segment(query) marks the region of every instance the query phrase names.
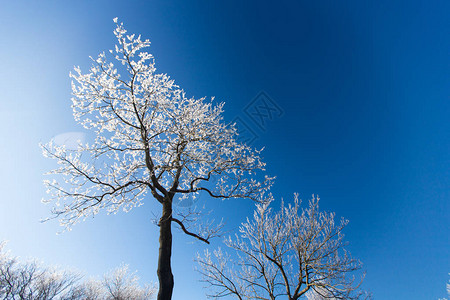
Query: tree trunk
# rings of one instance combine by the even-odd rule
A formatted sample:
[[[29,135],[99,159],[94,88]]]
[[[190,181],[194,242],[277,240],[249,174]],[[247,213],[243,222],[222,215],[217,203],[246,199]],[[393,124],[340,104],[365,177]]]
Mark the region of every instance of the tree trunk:
[[[160,235],[159,239],[160,245],[159,251],[158,266],[157,273],[159,281],[159,290],[157,300],[169,300],[172,298],[172,294],[174,285],[174,281],[171,266],[172,238],[171,228],[172,206],[172,202],[166,198],[163,203],[163,211],[162,216],[160,222]]]

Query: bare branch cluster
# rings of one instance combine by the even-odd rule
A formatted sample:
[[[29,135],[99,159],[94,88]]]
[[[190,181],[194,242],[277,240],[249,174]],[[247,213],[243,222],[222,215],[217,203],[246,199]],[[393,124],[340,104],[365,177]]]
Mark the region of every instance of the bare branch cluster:
[[[51,268],[47,268],[43,267],[34,261],[26,262],[19,262],[17,258],[12,256],[4,250],[4,242],[0,246],[0,298],[7,300],[19,299],[30,300],[125,300],[133,299],[136,300],[144,300],[151,299],[156,293],[155,287],[149,285],[141,287],[138,282],[139,278],[135,274],[128,271],[128,266],[124,265],[104,276],[103,280],[98,280],[92,279],[85,281],[81,281],[81,276],[73,272]]]
[[[232,295],[239,299],[276,299],[280,297],[293,300],[308,296],[308,299],[359,299],[365,294],[358,290],[363,278],[357,283],[351,273],[361,268],[361,263],[352,257],[345,249],[346,244],[342,231],[349,221],[342,219],[339,223],[335,222],[334,213],[319,212],[319,199],[313,196],[308,208],[300,209],[300,202],[296,194],[293,204],[287,206],[281,205],[281,209],[276,213],[269,207],[271,201],[262,204],[258,204],[252,219],[242,224],[239,235],[234,238],[230,237],[224,241],[227,246],[235,250],[237,256],[232,256],[219,249],[212,252],[206,251],[204,255],[198,255],[198,260],[203,279],[214,292],[208,296],[217,298]]]

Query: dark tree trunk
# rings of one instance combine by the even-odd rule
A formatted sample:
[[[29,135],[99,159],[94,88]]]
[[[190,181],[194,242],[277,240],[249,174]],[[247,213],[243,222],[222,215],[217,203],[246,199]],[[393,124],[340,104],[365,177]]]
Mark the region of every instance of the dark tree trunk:
[[[164,199],[163,206],[163,211],[162,216],[160,222],[160,236],[159,238],[160,246],[159,250],[158,267],[157,273],[159,281],[159,290],[157,300],[169,300],[172,298],[172,294],[174,285],[174,281],[171,266],[172,238],[171,228],[172,206],[172,202],[168,199]]]

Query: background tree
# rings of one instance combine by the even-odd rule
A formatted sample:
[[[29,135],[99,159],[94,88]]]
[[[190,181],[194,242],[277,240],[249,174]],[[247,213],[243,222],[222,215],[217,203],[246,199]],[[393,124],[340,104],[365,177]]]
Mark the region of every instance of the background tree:
[[[124,300],[131,299],[142,300],[149,299],[156,291],[150,286],[146,286],[143,288],[138,284],[139,278],[133,273],[129,273],[127,265],[124,265],[116,269],[105,276],[102,283],[105,291],[112,299],[117,300]]]
[[[306,293],[305,294],[307,300],[330,300],[339,299],[332,296],[331,296],[330,292],[323,288],[318,287],[314,290],[315,289],[311,289]]]
[[[354,259],[350,255],[344,248],[346,244],[342,232],[348,221],[343,219],[336,225],[333,213],[320,212],[318,204],[319,199],[314,197],[309,203],[309,207],[300,211],[300,203],[296,194],[293,206],[289,204],[286,208],[282,203],[280,211],[273,213],[269,207],[270,201],[264,204],[258,204],[253,216],[253,220],[247,220],[240,228],[240,236],[236,235],[235,239],[229,238],[225,240],[226,245],[236,251],[238,260],[233,260],[231,256],[219,249],[211,253],[207,250],[204,256],[198,255],[198,260],[203,279],[214,291],[208,296],[217,298],[232,295],[239,299],[275,299],[284,296],[289,300],[293,300],[308,296],[309,299],[358,299],[365,294],[357,289],[362,281],[355,282],[355,278],[350,273],[361,268],[361,263]]]
[[[236,141],[237,133],[234,125],[222,122],[223,102],[216,105],[203,99],[187,98],[184,92],[165,74],[157,74],[153,56],[143,50],[151,43],[133,35],[127,35],[123,25],[115,20],[117,26],[114,32],[118,42],[108,54],[101,53],[88,73],[83,74],[78,66],[72,75],[73,109],[75,120],[96,134],[93,143],[81,145],[75,151],[50,143],[42,147],[44,155],[56,159],[60,167],[50,172],[57,178],[44,181],[55,204],[53,212],[60,219],[63,226],[69,227],[80,220],[96,214],[104,208],[113,213],[121,208],[127,210],[140,205],[149,192],[162,206],[162,214],[158,223],[160,230],[158,268],[159,289],[158,300],[171,299],[174,282],[171,267],[172,232],[171,223],[176,222],[184,232],[207,243],[214,230],[203,235],[189,230],[188,217],[178,217],[172,206],[175,197],[182,199],[204,193],[213,198],[244,198],[255,199],[270,186],[271,178],[254,178],[255,171],[264,169],[265,164],[261,160],[258,152]]]
[[[54,299],[62,299],[64,293],[68,293],[79,278],[76,274],[69,272],[62,271],[51,268],[42,268],[34,261],[21,263],[14,257],[4,250],[4,242],[0,244],[0,296],[4,299],[37,299],[41,300]]]
[[[450,280],[449,280],[446,285],[446,287],[447,295],[450,296]],[[438,300],[447,300],[447,298],[441,298]],[[449,274],[450,276],[450,273]]]
[[[99,280],[91,279],[87,281],[81,281],[81,276],[76,273],[70,271],[53,268],[44,267],[35,261],[21,262],[4,250],[4,242],[0,246],[0,298],[6,300],[13,299],[36,300],[128,300],[150,300],[156,293],[155,287],[148,285],[141,287],[138,282],[139,278],[135,274],[128,271],[128,266],[124,265],[105,275],[103,280]]]

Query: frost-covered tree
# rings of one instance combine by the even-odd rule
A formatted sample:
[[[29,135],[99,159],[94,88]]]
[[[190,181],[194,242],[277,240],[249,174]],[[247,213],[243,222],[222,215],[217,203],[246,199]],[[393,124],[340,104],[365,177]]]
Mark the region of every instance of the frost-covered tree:
[[[5,243],[0,243],[0,299],[8,300],[13,299],[36,300],[135,300],[150,300],[156,293],[156,288],[150,285],[140,286],[138,282],[139,280],[135,273],[129,273],[127,265],[123,265],[104,276],[103,280],[98,280],[92,279],[85,281],[81,281],[81,276],[74,272],[55,268],[46,267],[38,263],[34,260],[22,262],[20,260],[4,250]]]
[[[449,280],[446,285],[446,287],[447,295],[450,296],[450,280]],[[438,300],[447,300],[447,298],[441,298]],[[450,273],[449,274],[450,276]]]
[[[317,289],[311,289],[307,292],[305,294],[307,300],[332,300],[339,299],[332,296],[331,293],[324,288],[318,287],[315,288]]]
[[[103,282],[103,286],[106,292],[110,297],[111,299],[118,300],[125,300],[129,299],[142,300],[149,299],[155,292],[152,286],[145,286],[143,289],[139,284],[139,278],[133,273],[129,273],[127,265],[124,265],[105,275]]]
[[[313,197],[308,208],[300,209],[300,203],[296,194],[293,205],[284,206],[276,213],[272,212],[268,202],[263,204],[258,204],[252,220],[247,219],[239,229],[240,235],[225,240],[225,244],[236,252],[234,257],[219,248],[213,252],[205,251],[205,255],[198,255],[199,270],[204,280],[212,290],[210,297],[217,298],[230,295],[238,299],[276,299],[280,298],[294,300],[302,298],[313,299],[358,299],[366,294],[358,290],[361,281],[356,282],[351,273],[361,268],[361,263],[353,258],[344,248],[346,244],[342,231],[349,221],[342,219],[339,223],[335,223],[334,213],[319,212],[318,198]]]
[[[78,299],[89,300],[150,300],[156,295],[156,287],[152,285],[147,285],[143,286],[139,285],[139,277],[134,273],[130,273],[128,269],[128,265],[122,265],[104,276],[103,280],[91,279],[83,282],[79,282],[72,287],[70,291],[64,295],[61,299],[66,300],[74,300]]]
[[[54,268],[42,268],[36,261],[23,262],[19,262],[17,258],[12,256],[4,250],[5,243],[0,243],[0,295],[1,299],[37,299],[41,300],[56,299],[62,299],[63,295],[70,292],[71,288],[79,278],[75,273],[58,270]]]
[[[51,196],[47,201],[54,201],[55,206],[53,212],[60,220],[62,225],[68,227],[89,216],[97,214],[102,208],[114,213],[121,209],[127,210],[141,205],[148,194],[162,205],[162,213],[158,224],[160,228],[160,242],[158,266],[159,290],[158,299],[171,299],[174,282],[171,267],[172,235],[171,227],[173,222],[177,223],[184,232],[207,243],[214,231],[193,233],[186,222],[190,219],[178,215],[173,206],[174,199],[196,198],[200,192],[212,198],[242,198],[255,199],[271,185],[271,178],[255,177],[255,171],[263,170],[265,165],[260,159],[259,152],[237,141],[237,131],[233,124],[226,124],[223,120],[223,103],[213,104],[213,100],[189,98],[167,75],[157,73],[153,56],[144,50],[151,44],[148,40],[141,40],[141,36],[127,35],[122,23],[118,23],[117,18],[114,33],[117,39],[115,49],[99,55],[88,72],[84,73],[77,66],[72,76],[73,106],[74,119],[95,134],[95,139],[92,143],[80,145],[74,150],[51,143],[42,146],[44,155],[56,159],[60,167],[49,173],[54,175],[54,179],[44,181]]]

